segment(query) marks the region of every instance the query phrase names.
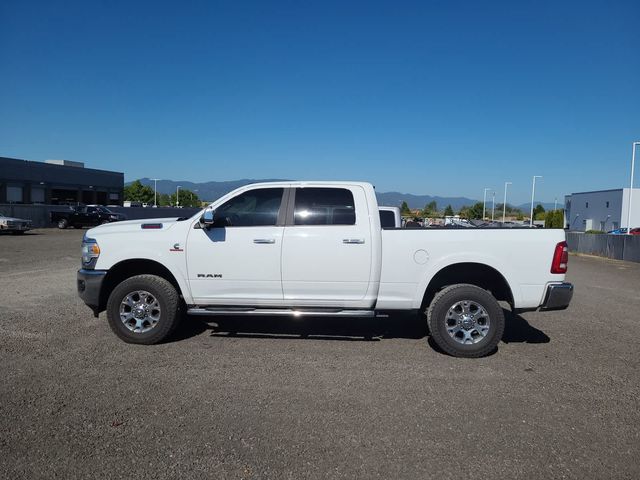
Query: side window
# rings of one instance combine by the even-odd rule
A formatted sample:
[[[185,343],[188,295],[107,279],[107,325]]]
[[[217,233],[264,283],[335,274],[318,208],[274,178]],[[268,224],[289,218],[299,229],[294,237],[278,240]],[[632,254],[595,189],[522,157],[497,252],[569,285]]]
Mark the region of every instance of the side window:
[[[294,225],[354,225],[356,220],[354,198],[350,190],[341,188],[298,188],[296,191],[295,200]]]
[[[86,213],[91,214],[91,213],[95,213],[97,212],[97,208],[95,207],[87,207],[86,212]]]
[[[216,209],[216,218],[224,218],[227,226],[275,226],[276,224],[284,190],[283,188],[267,188],[261,189],[249,190],[229,200]]]
[[[385,210],[380,210],[379,212],[381,224],[382,229],[383,228],[394,228],[395,226],[395,215],[393,211]]]

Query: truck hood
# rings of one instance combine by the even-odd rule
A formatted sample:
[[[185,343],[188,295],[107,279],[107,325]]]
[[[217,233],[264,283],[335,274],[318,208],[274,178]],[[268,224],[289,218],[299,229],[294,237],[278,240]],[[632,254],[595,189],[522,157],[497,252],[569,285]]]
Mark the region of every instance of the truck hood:
[[[122,233],[144,232],[165,231],[170,229],[179,221],[177,217],[171,217],[169,218],[163,218],[145,219],[122,221],[102,224],[87,231],[86,236],[91,237],[95,235]],[[183,221],[189,221],[188,219]]]
[[[0,216],[0,222],[8,221],[15,222],[26,222],[31,223],[31,220],[23,219],[19,218],[11,217]]]

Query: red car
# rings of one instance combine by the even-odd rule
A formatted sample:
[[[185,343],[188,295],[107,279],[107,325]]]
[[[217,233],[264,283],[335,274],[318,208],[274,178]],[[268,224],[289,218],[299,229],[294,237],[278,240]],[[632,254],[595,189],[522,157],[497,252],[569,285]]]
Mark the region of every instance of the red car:
[[[629,233],[632,235],[640,235],[640,227],[636,227],[638,228],[632,228]]]

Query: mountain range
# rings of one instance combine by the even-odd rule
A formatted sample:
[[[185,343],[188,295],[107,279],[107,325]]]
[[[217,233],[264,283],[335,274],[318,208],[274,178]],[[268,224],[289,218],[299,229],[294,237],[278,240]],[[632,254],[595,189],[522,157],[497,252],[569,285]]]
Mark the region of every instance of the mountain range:
[[[286,181],[285,179],[242,179],[229,181],[211,181],[198,183],[187,181],[157,180],[157,192],[167,194],[174,193],[178,187],[193,191],[202,199],[212,201],[235,189],[248,184],[261,182]],[[464,197],[447,197],[424,195],[418,195],[396,192],[375,192],[380,205],[400,206],[405,200],[411,209],[424,208],[426,204],[435,201],[440,209],[450,205],[456,211],[465,206],[470,206],[481,200]],[[144,185],[154,188],[154,180],[145,177],[138,180]],[[529,211],[530,203],[515,206],[525,212]],[[541,203],[545,209],[553,209],[554,203],[536,202],[536,204]],[[486,208],[490,208],[491,203],[488,199]],[[133,182],[127,182],[127,186]]]

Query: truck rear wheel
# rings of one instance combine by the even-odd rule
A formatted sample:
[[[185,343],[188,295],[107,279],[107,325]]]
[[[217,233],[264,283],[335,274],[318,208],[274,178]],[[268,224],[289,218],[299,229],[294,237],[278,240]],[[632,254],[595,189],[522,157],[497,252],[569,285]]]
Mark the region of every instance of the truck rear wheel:
[[[62,219],[60,220],[59,220],[57,225],[59,229],[65,229],[67,228],[69,224],[67,220],[66,219]]]
[[[485,356],[493,351],[501,339],[504,331],[504,314],[501,307],[493,296],[487,291],[474,285],[466,284],[457,284],[445,288],[435,296],[427,311],[427,319],[432,338],[441,349],[452,356],[473,358]]]
[[[148,345],[159,343],[168,337],[176,328],[180,320],[179,309],[179,296],[174,286],[164,278],[146,274],[132,277],[125,280],[115,287],[109,297],[107,304],[107,317],[111,328],[116,335],[127,343],[144,344]]]

